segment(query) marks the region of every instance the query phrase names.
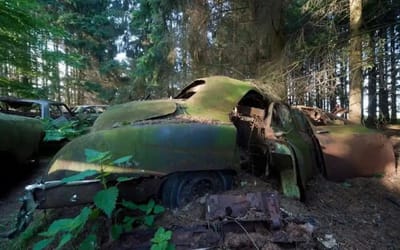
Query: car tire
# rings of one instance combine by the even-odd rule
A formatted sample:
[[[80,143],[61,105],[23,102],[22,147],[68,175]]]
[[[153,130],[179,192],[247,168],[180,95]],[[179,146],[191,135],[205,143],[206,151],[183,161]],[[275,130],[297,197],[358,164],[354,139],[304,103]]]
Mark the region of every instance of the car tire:
[[[203,196],[208,193],[215,193],[230,189],[232,186],[232,174],[224,173],[217,171],[205,171],[203,172],[196,172],[176,173],[169,176],[162,187],[161,193],[164,206],[172,208],[182,207],[191,201]]]

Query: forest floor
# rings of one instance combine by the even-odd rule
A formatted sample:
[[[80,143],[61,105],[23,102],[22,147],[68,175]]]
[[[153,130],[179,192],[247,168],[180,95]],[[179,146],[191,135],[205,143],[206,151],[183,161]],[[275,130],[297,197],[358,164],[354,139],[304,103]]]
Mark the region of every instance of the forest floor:
[[[306,202],[302,202],[280,196],[279,200],[282,221],[284,226],[279,230],[272,230],[267,226],[253,223],[251,230],[241,222],[234,220],[238,227],[234,230],[213,230],[217,234],[213,234],[198,225],[210,227],[210,222],[205,219],[205,206],[204,197],[196,200],[179,210],[168,210],[156,221],[157,225],[162,226],[168,229],[186,228],[187,233],[196,232],[196,234],[186,234],[187,246],[180,249],[352,249],[400,249],[400,173],[394,176],[385,176],[370,178],[360,178],[352,179],[342,183],[331,182],[321,177],[317,177],[309,183]],[[3,180],[0,196],[0,233],[12,227],[20,204],[17,199],[22,196],[24,186],[33,182],[45,173],[48,159],[43,159],[40,168],[27,175],[23,175],[17,180]],[[226,194],[242,194],[252,192],[275,192],[276,183],[258,178],[248,174],[241,174],[237,181],[238,187]],[[123,235],[121,240],[112,242],[106,241],[102,243],[101,249],[148,249],[148,234],[139,234]],[[396,153],[400,154],[400,126],[392,126],[384,131],[392,140]],[[0,240],[0,249],[13,249],[16,245],[12,241]],[[62,217],[72,211],[68,211],[56,213]],[[199,230],[191,230],[197,227]]]

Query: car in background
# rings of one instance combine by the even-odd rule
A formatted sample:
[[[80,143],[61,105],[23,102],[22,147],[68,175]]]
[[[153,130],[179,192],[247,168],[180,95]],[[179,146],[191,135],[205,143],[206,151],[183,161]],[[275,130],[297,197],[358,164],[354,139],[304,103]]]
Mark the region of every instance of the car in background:
[[[92,104],[94,105],[80,105],[76,106],[71,110],[74,114],[74,115],[79,117],[82,120],[86,120],[89,124],[93,124],[94,122],[98,117],[101,114],[108,108],[108,105]]]
[[[90,129],[91,124],[88,124],[86,120],[83,120],[76,116],[65,103],[61,102],[46,100],[23,99],[12,97],[0,97],[0,113],[11,114],[24,117],[36,118],[42,122],[45,132],[45,136],[42,145],[43,152],[53,153],[56,151],[73,138],[81,135],[87,133]]]
[[[26,99],[22,99],[13,97],[0,97],[0,112],[3,113],[16,115],[34,118],[39,118],[43,120],[51,120],[54,125],[60,125],[72,119],[74,115],[67,105],[65,103],[61,102],[45,100]]]
[[[326,164],[326,153],[330,154],[338,163],[346,167],[346,161],[336,158],[335,151],[325,152],[322,144],[317,136],[324,133],[316,130],[302,111],[291,107],[284,103],[271,92],[265,93],[251,83],[226,77],[216,76],[196,80],[183,89],[175,98],[158,100],[134,101],[110,107],[96,120],[90,132],[73,140],[62,148],[54,157],[50,163],[48,172],[44,182],[34,184],[27,187],[26,204],[37,204],[31,208],[47,208],[69,206],[92,202],[95,195],[104,186],[98,175],[90,176],[86,175],[87,171],[107,172],[107,180],[111,186],[120,177],[128,177],[127,181],[118,184],[120,197],[142,203],[153,197],[158,198],[166,207],[180,207],[196,197],[229,189],[232,187],[234,176],[244,171],[260,176],[279,179],[280,191],[286,196],[298,199],[304,198],[307,181],[322,172],[329,179],[335,170],[326,169],[332,166]],[[376,170],[382,170],[389,166],[395,168],[393,150],[385,146],[389,143],[382,137],[379,143],[369,142],[375,149],[375,156],[384,158]],[[87,150],[104,152],[116,159],[131,156],[128,161],[105,165],[87,159]],[[364,152],[346,145],[347,141],[338,140],[347,151],[347,155],[356,157],[365,156]],[[76,174],[86,179],[80,180],[75,178]],[[374,130],[367,133],[375,134]]]
[[[5,172],[9,169],[11,169],[15,166],[13,164],[21,165],[33,161],[37,160],[40,145],[45,133],[41,122],[37,119],[7,114],[0,113],[0,160]]]

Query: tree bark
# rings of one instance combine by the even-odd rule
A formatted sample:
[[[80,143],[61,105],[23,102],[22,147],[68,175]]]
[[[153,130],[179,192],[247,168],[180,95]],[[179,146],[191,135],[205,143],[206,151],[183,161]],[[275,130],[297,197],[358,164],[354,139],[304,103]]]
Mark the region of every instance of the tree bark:
[[[368,86],[368,117],[366,121],[366,125],[371,126],[375,125],[376,120],[377,100],[376,96],[377,92],[377,77],[376,58],[375,47],[376,45],[374,32],[371,32],[370,37],[370,50],[371,52],[370,59],[372,62],[372,66],[370,70],[368,72],[369,77]]]
[[[361,68],[362,60],[362,39],[360,35],[360,30],[362,22],[362,0],[350,0],[350,50],[349,54],[350,80],[349,107],[349,120],[360,125],[362,118],[362,66]]]
[[[397,106],[396,102],[397,98],[396,89],[396,85],[397,71],[398,73],[396,62],[396,33],[396,25],[392,25],[394,26],[391,29],[391,37],[390,35],[391,41],[391,45],[390,49],[391,49],[390,55],[391,69],[391,93],[390,91],[391,99],[391,123],[396,123],[397,119]]]

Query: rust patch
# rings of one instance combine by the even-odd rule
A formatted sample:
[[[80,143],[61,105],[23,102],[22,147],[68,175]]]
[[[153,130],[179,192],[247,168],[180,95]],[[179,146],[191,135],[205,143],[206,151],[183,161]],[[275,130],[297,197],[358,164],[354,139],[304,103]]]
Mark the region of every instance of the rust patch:
[[[389,175],[395,173],[396,169],[394,151],[391,143],[387,137],[382,134],[377,133],[365,134],[351,134],[336,136],[330,133],[326,133],[322,134],[317,134],[324,156],[326,168],[326,177],[331,180],[338,181],[342,181],[349,178],[360,177],[370,177],[384,174]]]
[[[255,193],[252,193],[236,195],[224,194],[210,195],[206,203],[206,220],[214,220],[226,217],[235,218],[247,216],[246,219],[269,220],[272,228],[274,229],[278,229],[282,226],[279,201],[276,193],[259,192]]]
[[[345,109],[341,109],[333,112],[333,113],[326,112],[319,108],[315,107],[304,106],[298,105],[300,106],[292,106],[292,107],[302,111],[309,119],[314,126],[329,125],[335,124],[338,125],[342,125],[349,124],[349,122],[345,119],[344,119],[339,116]]]

